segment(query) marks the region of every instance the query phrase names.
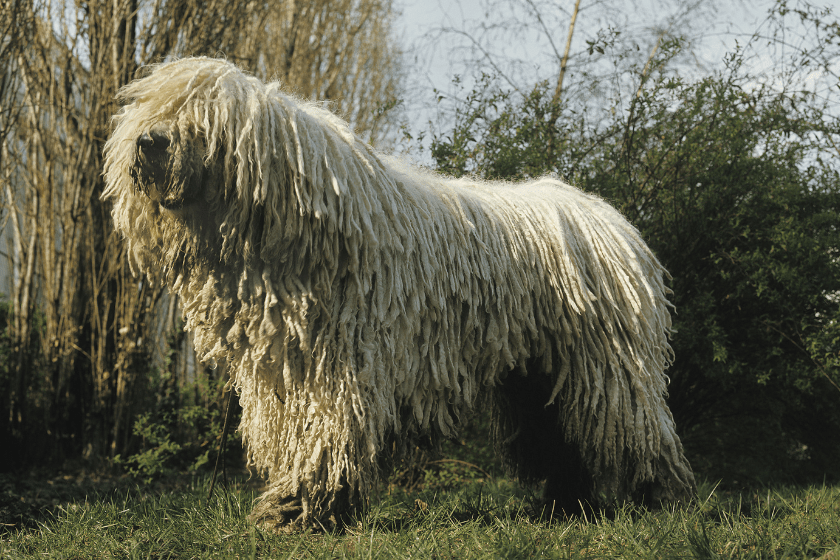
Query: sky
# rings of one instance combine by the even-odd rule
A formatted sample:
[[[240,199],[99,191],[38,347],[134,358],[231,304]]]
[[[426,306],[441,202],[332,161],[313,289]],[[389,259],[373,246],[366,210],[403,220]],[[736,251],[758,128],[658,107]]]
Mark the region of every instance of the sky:
[[[405,49],[407,74],[404,108],[407,126],[413,133],[429,130],[429,121],[445,128],[452,105],[437,101],[440,96],[457,98],[459,94],[451,79],[457,75],[468,86],[477,69],[491,69],[501,76],[501,84],[507,88],[527,90],[540,80],[555,81],[559,70],[559,58],[565,46],[573,0],[396,0],[395,7],[401,14],[396,20],[396,34]],[[761,25],[774,1],[767,0],[581,0],[571,50],[573,57],[567,71],[567,80],[573,80],[572,74],[595,70],[575,63],[583,60],[589,42],[610,28],[621,33],[622,46],[629,53],[636,52],[643,64],[662,32],[685,36],[692,45],[692,54],[679,61],[685,73],[705,74],[723,65],[724,56],[739,44],[743,45]],[[818,4],[831,6],[836,0],[817,0]],[[759,56],[754,63],[763,64]],[[769,56],[763,63],[771,64]]]

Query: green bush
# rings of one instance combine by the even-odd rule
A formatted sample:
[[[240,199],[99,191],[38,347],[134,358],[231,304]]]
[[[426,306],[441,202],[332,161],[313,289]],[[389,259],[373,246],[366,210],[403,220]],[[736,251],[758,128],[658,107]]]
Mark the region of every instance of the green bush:
[[[138,451],[125,458],[118,455],[113,459],[116,465],[126,469],[129,474],[147,484],[155,480],[182,472],[193,473],[208,468],[218,449],[218,440],[221,435],[224,418],[223,412],[216,408],[191,405],[181,407],[174,411],[166,411],[155,414],[147,412],[139,416],[133,425],[133,433],[140,441]],[[238,463],[235,457],[240,450],[235,438],[229,438],[228,453],[234,464]]]
[[[646,72],[637,70],[638,91],[624,100],[618,96],[601,114],[589,114],[553,104],[547,84],[538,84],[524,97],[500,90],[487,76],[457,109],[453,130],[434,135],[431,152],[439,169],[458,175],[466,174],[495,179],[518,179],[554,174],[615,204],[638,229],[672,275],[675,361],[670,371],[669,401],[692,462],[701,472],[732,484],[771,479],[802,480],[837,476],[836,464],[840,463],[840,305],[840,175],[833,139],[840,135],[840,123],[824,100],[795,83],[784,88],[765,86],[745,69],[740,52],[730,56],[724,72],[692,81],[677,78],[666,66],[681,46],[678,41],[665,44]],[[838,47],[828,41],[812,56],[830,60]]]
[[[128,473],[135,477],[140,478],[147,483],[160,476],[171,474],[173,469],[171,465],[173,457],[181,450],[181,446],[171,440],[171,433],[166,425],[152,422],[148,413],[139,416],[133,427],[133,433],[141,438],[143,450],[123,460],[120,455],[115,456],[114,463],[118,465],[126,465]]]

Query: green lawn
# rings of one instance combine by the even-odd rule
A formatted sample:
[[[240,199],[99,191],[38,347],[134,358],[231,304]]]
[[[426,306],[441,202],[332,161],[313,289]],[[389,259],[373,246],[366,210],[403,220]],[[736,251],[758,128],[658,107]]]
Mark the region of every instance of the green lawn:
[[[611,518],[547,522],[529,515],[527,495],[512,482],[499,481],[490,483],[474,483],[455,492],[406,494],[395,490],[375,502],[369,512],[339,534],[306,534],[285,536],[263,533],[245,519],[256,494],[235,484],[227,495],[220,491],[207,508],[205,484],[156,496],[132,491],[58,506],[51,518],[35,527],[2,534],[0,558],[242,558],[418,558],[497,559],[516,558],[817,558],[840,560],[840,487],[774,488],[739,494],[716,491],[708,484],[701,485],[699,502],[669,511],[647,512],[624,506]]]

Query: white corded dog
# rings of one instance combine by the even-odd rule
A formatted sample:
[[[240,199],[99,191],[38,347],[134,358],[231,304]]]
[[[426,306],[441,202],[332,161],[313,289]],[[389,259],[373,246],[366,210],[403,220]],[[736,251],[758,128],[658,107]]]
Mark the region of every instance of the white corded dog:
[[[664,398],[671,351],[667,338],[671,326],[663,269],[632,226],[604,201],[551,178],[516,185],[450,179],[376,153],[331,112],[283,93],[278,83],[265,84],[222,59],[190,58],[155,66],[147,76],[128,85],[118,94],[125,103],[106,146],[106,198],[112,199],[115,226],[126,238],[134,268],[165,282],[180,299],[200,357],[229,367],[242,407],[241,429],[250,460],[270,483],[252,515],[265,525],[284,530],[334,524],[338,515],[364,503],[385,457],[417,437],[453,437],[485,393],[492,404],[495,445],[511,470],[528,481],[546,480],[545,500],[569,514],[601,496],[679,501],[693,496],[695,483]]]

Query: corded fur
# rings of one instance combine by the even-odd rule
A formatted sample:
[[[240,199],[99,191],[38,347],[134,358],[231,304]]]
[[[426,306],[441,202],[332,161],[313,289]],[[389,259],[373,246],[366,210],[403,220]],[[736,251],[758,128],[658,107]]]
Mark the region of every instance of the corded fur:
[[[353,504],[365,500],[377,473],[377,460],[391,434],[435,433],[452,437],[482,390],[497,388],[506,375],[549,376],[543,404],[558,402],[567,441],[577,445],[598,493],[623,497],[645,484],[655,484],[661,499],[683,499],[693,494],[694,481],[665,400],[671,322],[663,277],[667,274],[630,224],[604,201],[549,177],[520,185],[447,178],[375,153],[331,112],[283,93],[278,83],[265,84],[221,59],[193,58],[163,64],[119,92],[126,105],[114,118],[115,130],[106,145],[106,198],[112,199],[115,226],[126,238],[133,267],[167,283],[180,298],[201,359],[231,366],[243,411],[241,429],[250,460],[270,481],[266,502],[300,499],[303,523],[319,520],[337,509],[340,490]],[[167,211],[138,190],[131,171],[137,164],[136,138],[160,122],[169,122],[184,150],[201,149],[200,210]]]

